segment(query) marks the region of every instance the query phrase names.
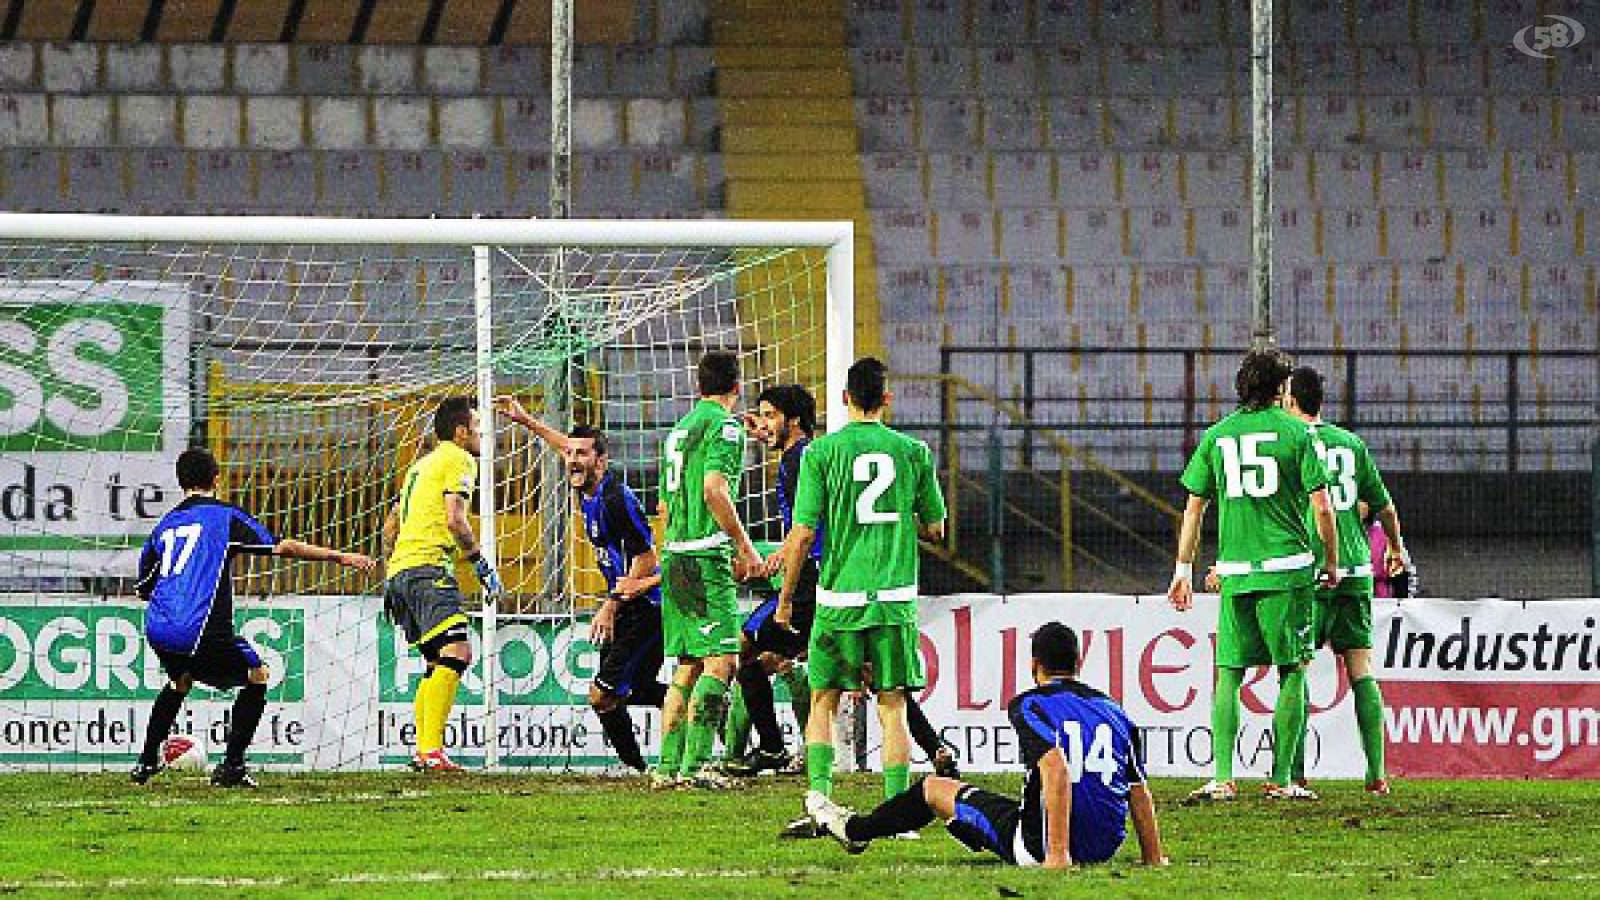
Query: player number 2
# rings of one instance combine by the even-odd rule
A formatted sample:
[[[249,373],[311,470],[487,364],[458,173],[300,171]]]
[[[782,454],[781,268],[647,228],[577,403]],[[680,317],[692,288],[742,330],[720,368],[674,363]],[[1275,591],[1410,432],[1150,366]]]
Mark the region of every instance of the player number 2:
[[[1317,447],[1332,480],[1329,489],[1329,498],[1335,511],[1344,512],[1355,507],[1358,497],[1357,485],[1355,479],[1356,461],[1354,451],[1344,447],[1327,448],[1319,442]]]
[[[1069,771],[1073,784],[1079,783],[1085,772],[1097,774],[1105,785],[1110,786],[1118,768],[1112,749],[1112,732],[1110,726],[1104,723],[1096,725],[1086,754],[1083,740],[1082,723],[1075,721],[1062,722],[1062,748],[1067,757]]]
[[[202,525],[196,523],[167,529],[161,533],[160,542],[162,546],[161,573],[163,577],[181,575],[190,560],[202,530]],[[181,541],[181,547],[176,548],[176,560],[174,561],[175,544]]]
[[[1274,442],[1278,435],[1271,433],[1254,433],[1239,437],[1219,437],[1217,443],[1223,458],[1226,496],[1237,499],[1248,495],[1253,498],[1266,498],[1277,494],[1279,483],[1279,472],[1276,459],[1261,453],[1262,446]]]
[[[853,477],[856,482],[869,482],[858,497],[856,508],[857,519],[859,524],[892,524],[900,521],[899,511],[880,511],[875,508],[876,503],[891,486],[896,476],[894,460],[890,455],[883,453],[870,453],[856,457],[853,463]]]
[[[666,489],[669,493],[676,493],[681,487],[683,473],[684,459],[682,444],[688,434],[683,431],[674,431],[669,436],[665,445],[665,450],[667,458],[667,467],[665,475]]]

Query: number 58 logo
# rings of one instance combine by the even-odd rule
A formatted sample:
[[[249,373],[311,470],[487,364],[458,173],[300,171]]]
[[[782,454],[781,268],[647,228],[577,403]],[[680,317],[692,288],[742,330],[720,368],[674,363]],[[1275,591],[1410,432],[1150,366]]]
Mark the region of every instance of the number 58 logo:
[[[1543,51],[1551,49],[1564,49],[1574,46],[1583,40],[1586,33],[1582,24],[1568,17],[1555,15],[1547,15],[1543,18],[1554,20],[1554,24],[1546,25],[1531,25],[1523,28],[1515,35],[1513,43],[1516,49],[1528,56],[1543,59],[1554,58]],[[1528,38],[1531,32],[1532,38],[1531,45]]]

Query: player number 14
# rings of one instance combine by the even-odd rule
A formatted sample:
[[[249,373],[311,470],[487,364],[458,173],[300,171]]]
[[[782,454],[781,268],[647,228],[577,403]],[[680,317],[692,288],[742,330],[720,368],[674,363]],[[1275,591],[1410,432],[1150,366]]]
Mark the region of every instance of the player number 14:
[[[1112,732],[1109,725],[1102,723],[1096,725],[1086,754],[1083,740],[1082,723],[1075,721],[1066,721],[1061,724],[1062,749],[1066,756],[1072,783],[1078,783],[1086,771],[1097,775],[1109,787],[1117,771],[1117,763],[1112,751]]]

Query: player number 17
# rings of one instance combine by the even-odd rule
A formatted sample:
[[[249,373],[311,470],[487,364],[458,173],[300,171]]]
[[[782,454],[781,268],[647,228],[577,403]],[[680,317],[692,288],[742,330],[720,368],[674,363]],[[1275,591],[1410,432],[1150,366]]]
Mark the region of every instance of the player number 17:
[[[202,524],[194,523],[167,529],[160,534],[160,542],[162,547],[161,572],[162,577],[181,575],[189,562],[202,531]],[[181,547],[176,548],[176,559],[174,560],[175,543],[181,542]]]

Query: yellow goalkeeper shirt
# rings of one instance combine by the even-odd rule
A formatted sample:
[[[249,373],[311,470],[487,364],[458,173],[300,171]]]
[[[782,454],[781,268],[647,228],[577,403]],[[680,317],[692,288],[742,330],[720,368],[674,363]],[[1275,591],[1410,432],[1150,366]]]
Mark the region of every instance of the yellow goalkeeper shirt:
[[[457,546],[447,527],[445,499],[448,493],[470,498],[476,485],[477,461],[470,453],[453,442],[445,441],[408,467],[400,500],[400,526],[393,553],[386,568],[389,575],[424,566],[436,566],[451,571]]]

